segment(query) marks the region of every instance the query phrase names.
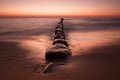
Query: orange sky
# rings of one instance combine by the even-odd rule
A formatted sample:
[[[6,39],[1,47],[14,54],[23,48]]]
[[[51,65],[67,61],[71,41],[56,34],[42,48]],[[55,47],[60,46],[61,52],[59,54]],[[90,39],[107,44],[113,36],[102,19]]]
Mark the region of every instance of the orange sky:
[[[120,16],[120,7],[119,9],[120,0],[0,0],[0,16]]]

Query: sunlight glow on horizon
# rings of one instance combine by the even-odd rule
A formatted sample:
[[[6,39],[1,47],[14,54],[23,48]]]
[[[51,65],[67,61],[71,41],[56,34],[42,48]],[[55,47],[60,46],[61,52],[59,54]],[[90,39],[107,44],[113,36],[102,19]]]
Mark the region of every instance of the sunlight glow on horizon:
[[[119,5],[120,1],[118,0],[1,0],[0,3],[0,16],[120,16],[120,10]]]

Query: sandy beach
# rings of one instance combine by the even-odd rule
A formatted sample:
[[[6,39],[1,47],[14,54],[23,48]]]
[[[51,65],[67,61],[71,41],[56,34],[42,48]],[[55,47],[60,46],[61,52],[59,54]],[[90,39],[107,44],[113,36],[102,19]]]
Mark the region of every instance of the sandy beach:
[[[0,0],[0,80],[120,80],[120,0]]]
[[[0,80],[119,80],[120,78],[120,34],[120,30],[99,30],[101,31],[83,32],[72,32],[68,34],[68,40],[70,44],[70,47],[72,51],[72,55],[67,64],[65,65],[60,65],[53,67],[53,69],[46,74],[37,73],[33,71],[37,64],[41,64],[41,65],[45,63],[45,61],[44,57],[46,48],[50,46],[52,41],[50,40],[49,36],[43,36],[27,38],[26,39],[22,37],[20,38],[12,37],[14,38],[1,38],[0,43],[0,76],[1,74]]]

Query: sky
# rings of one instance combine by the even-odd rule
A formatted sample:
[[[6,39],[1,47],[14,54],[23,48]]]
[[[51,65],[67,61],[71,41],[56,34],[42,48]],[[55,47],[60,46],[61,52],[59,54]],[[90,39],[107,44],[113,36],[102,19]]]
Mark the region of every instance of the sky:
[[[120,6],[120,0],[0,0],[0,16],[120,16],[120,9],[119,4]]]

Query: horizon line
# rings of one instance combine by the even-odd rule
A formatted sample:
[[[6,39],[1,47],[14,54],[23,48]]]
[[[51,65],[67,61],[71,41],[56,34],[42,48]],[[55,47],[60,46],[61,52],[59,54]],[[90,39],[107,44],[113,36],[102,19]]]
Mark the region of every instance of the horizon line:
[[[119,15],[117,16],[1,16],[0,14],[0,18],[51,18],[64,17],[120,17]]]

